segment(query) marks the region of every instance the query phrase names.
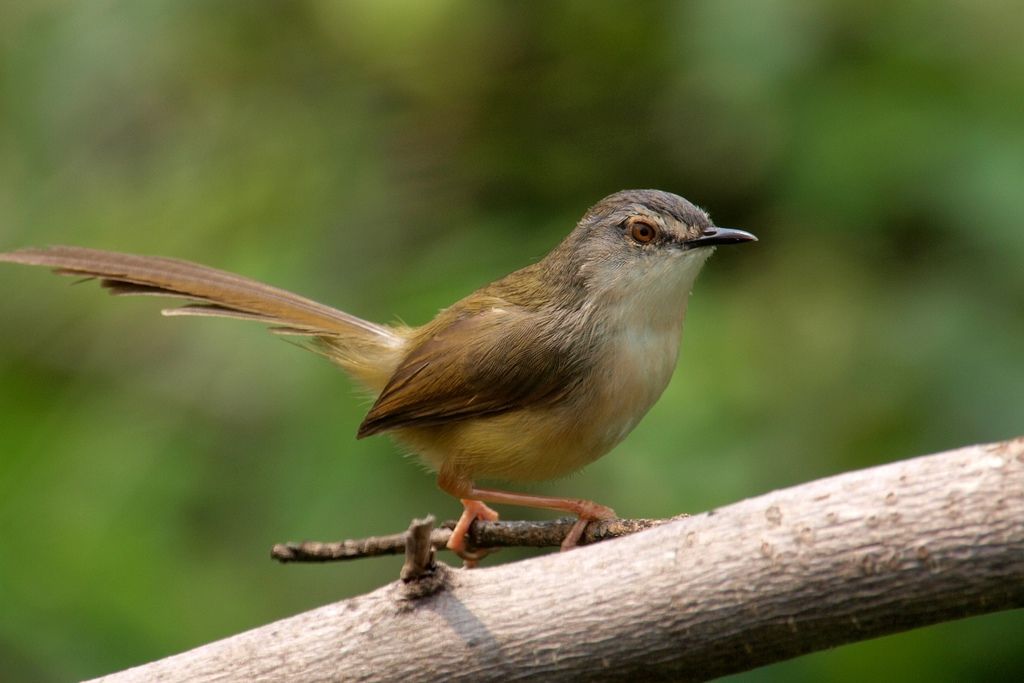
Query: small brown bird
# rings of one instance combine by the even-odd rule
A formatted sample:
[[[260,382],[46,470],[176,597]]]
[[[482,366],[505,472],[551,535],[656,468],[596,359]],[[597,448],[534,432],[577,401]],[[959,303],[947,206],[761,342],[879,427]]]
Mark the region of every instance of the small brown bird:
[[[256,281],[186,261],[61,246],[0,253],[0,261],[49,267],[59,274],[98,279],[114,295],[178,296],[191,302],[163,314],[240,318],[269,324],[273,333],[303,336],[377,397],[358,430],[357,439],[387,431],[418,454],[438,475],[438,487],[461,500],[464,509],[448,547],[470,560],[464,535],[475,519],[496,520],[486,502],[544,508],[572,513],[578,517],[562,548],[574,546],[589,520],[614,518],[613,509],[585,500],[516,493],[477,486],[477,480],[532,481],[565,476],[604,455],[634,428],[665,389],[676,363],[687,302],[695,278],[715,246],[756,240],[751,233],[714,226],[705,212],[677,195],[655,190],[629,190],[606,197],[588,210],[572,232],[542,260],[494,281],[447,308],[422,327],[377,324]]]

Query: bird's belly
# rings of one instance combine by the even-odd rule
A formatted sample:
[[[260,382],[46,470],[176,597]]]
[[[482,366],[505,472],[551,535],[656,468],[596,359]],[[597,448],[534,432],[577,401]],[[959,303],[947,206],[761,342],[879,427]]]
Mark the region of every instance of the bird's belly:
[[[443,425],[398,430],[396,436],[411,447],[434,469],[451,469],[470,479],[494,479],[510,481],[546,480],[568,475],[604,455],[628,435],[661,394],[672,375],[678,348],[679,332],[676,328],[662,338],[645,339],[634,336],[605,351],[589,376],[558,404],[519,409],[498,415],[475,418]]]

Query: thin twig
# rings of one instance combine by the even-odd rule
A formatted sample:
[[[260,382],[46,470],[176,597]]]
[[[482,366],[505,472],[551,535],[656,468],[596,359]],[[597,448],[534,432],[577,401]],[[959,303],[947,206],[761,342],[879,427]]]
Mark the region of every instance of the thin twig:
[[[329,562],[405,553],[407,532],[395,534],[334,542],[291,542],[274,545],[270,557],[281,562]],[[470,527],[468,538],[471,548],[526,547],[558,547],[575,521],[572,517],[546,521],[506,521],[492,522],[476,521]],[[681,515],[666,519],[621,519],[596,521],[589,524],[580,540],[580,546],[631,534],[688,516]],[[429,537],[431,547],[436,550],[444,550],[455,522],[449,520],[431,531]]]

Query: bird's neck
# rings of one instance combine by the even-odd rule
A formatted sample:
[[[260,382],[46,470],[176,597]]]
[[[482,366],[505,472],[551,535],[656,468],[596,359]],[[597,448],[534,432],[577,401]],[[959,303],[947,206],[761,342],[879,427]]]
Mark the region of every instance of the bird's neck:
[[[684,320],[688,302],[694,283],[711,250],[702,251],[656,262],[645,268],[621,269],[614,278],[595,278],[599,284],[592,287],[589,296],[596,316],[605,321],[604,325],[609,329],[631,330],[646,329],[678,332]]]

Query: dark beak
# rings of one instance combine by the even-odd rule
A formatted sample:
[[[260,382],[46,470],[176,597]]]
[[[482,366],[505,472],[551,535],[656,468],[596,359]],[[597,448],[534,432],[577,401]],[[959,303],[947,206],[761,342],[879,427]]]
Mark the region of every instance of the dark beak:
[[[753,234],[742,230],[712,226],[704,230],[701,236],[695,239],[690,240],[686,243],[689,248],[734,244],[758,240]]]

